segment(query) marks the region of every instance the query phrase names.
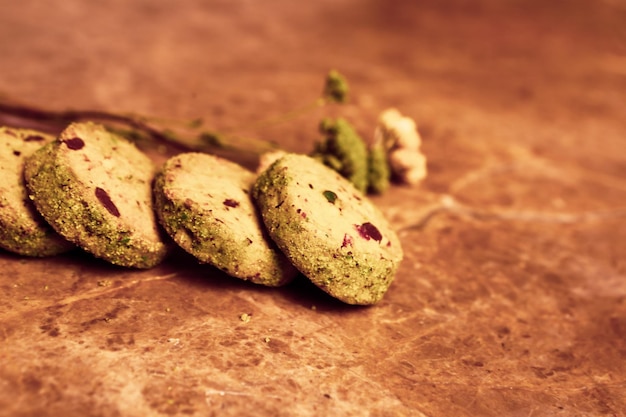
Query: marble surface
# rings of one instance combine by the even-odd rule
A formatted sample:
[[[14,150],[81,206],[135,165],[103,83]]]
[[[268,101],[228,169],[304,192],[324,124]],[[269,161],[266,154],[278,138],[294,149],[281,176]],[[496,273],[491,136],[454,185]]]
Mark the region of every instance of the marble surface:
[[[313,2],[232,0],[59,2],[2,2],[0,17],[0,94],[51,109],[92,109],[149,115],[169,120],[201,118],[216,129],[274,141],[290,151],[309,152],[319,137],[316,126],[321,116],[344,116],[369,139],[380,111],[393,106],[418,121],[430,174],[417,188],[397,186],[374,200],[399,232],[406,255],[394,282],[382,302],[369,308],[347,306],[330,298],[302,278],[282,289],[266,289],[232,279],[179,253],[156,268],[142,272],[115,267],[78,252],[47,259],[27,259],[0,252],[0,411],[6,416],[151,416],[172,415],[223,416],[618,416],[626,414],[626,44],[626,4],[622,0],[528,1],[440,1],[324,0]],[[351,103],[318,109],[286,122],[261,127],[253,124],[315,101],[327,69],[342,70],[352,85]]]

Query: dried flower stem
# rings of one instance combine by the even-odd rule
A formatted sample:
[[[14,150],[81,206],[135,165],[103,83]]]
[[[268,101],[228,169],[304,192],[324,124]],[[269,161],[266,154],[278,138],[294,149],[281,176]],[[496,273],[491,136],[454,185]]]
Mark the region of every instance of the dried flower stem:
[[[145,117],[121,114],[95,110],[69,110],[55,111],[42,109],[32,105],[18,104],[4,100],[0,100],[0,113],[11,116],[21,121],[26,121],[42,123],[46,128],[52,131],[60,131],[71,122],[89,120],[107,124],[122,125],[130,128],[132,132],[119,132],[137,140],[137,135],[146,136],[157,142],[170,144],[184,149],[205,152],[211,152],[219,149],[247,151],[258,153],[277,148],[272,144],[265,141],[246,138],[229,137],[227,142],[215,133],[209,132],[193,132],[194,127],[189,127],[186,132],[180,129],[176,132],[168,127],[161,127],[157,125],[156,119],[149,119]]]
[[[44,130],[57,133],[63,130],[70,123],[80,121],[92,121],[104,124],[111,130],[138,143],[169,145],[184,151],[194,151],[229,155],[240,162],[252,156],[257,162],[263,162],[262,154],[274,154],[281,149],[272,142],[233,135],[233,130],[222,133],[204,130],[202,118],[189,121],[147,117],[129,114],[122,114],[96,110],[71,110],[53,111],[26,104],[16,102],[0,96],[0,115],[9,116],[17,119],[19,125],[38,123],[44,126]],[[348,122],[342,119],[332,120],[324,119],[320,126],[321,133],[325,136],[324,142],[318,143],[312,155],[347,178],[361,191],[381,193],[387,188],[388,172],[380,169],[386,164],[385,158],[367,149],[365,142],[361,139]],[[327,76],[321,96],[310,103],[285,114],[240,127],[238,130],[262,127],[291,120],[298,116],[331,103],[343,103],[347,101],[348,85],[343,76],[336,71],[330,71]]]
[[[0,95],[0,113],[15,118],[20,122],[37,122],[50,131],[60,131],[72,122],[88,120],[108,124],[127,126],[131,131],[115,129],[117,132],[133,139],[147,138],[160,143],[172,145],[188,150],[211,153],[222,150],[242,152],[260,155],[265,152],[277,150],[278,146],[271,142],[257,139],[240,137],[227,132],[228,134],[202,130],[202,119],[180,123],[175,128],[173,122],[155,118],[150,118],[134,115],[128,115],[96,110],[69,110],[55,111],[43,109],[32,105],[19,103]],[[303,107],[275,118],[248,125],[256,128],[285,121],[324,105],[329,102],[344,102],[347,96],[348,88],[346,81],[339,73],[333,70],[328,73],[321,98]]]

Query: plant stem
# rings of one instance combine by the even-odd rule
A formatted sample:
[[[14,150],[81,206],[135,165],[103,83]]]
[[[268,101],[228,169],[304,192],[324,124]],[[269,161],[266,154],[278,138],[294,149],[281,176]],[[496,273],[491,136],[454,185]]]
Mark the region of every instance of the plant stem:
[[[258,154],[271,150],[275,150],[276,146],[268,142],[249,138],[231,137],[226,138],[219,134],[212,132],[197,132],[198,127],[194,126],[184,129],[174,129],[163,127],[157,127],[155,122],[143,117],[108,112],[96,110],[69,110],[55,111],[47,110],[28,105],[14,103],[4,99],[0,99],[0,113],[20,119],[42,123],[52,130],[60,131],[67,125],[73,122],[90,120],[91,121],[123,125],[158,142],[177,146],[189,150],[205,152],[212,152],[216,150],[235,150]]]
[[[160,119],[95,110],[71,110],[51,111],[27,104],[19,103],[0,94],[0,115],[11,116],[23,122],[39,123],[49,130],[59,132],[72,122],[83,121],[92,121],[106,124],[123,125],[131,130],[120,129],[113,126],[107,126],[118,133],[135,140],[145,137],[161,144],[173,145],[184,150],[213,153],[221,151],[252,154],[258,156],[266,152],[279,149],[278,145],[267,141],[233,135],[234,129],[226,133],[201,130],[202,120],[198,119],[187,123],[179,123],[175,121],[164,121]],[[300,115],[333,102],[342,103],[346,101],[348,92],[348,85],[344,77],[335,70],[331,70],[327,75],[321,97],[307,105],[282,115],[235,129],[239,131],[245,129],[262,127],[291,120]]]

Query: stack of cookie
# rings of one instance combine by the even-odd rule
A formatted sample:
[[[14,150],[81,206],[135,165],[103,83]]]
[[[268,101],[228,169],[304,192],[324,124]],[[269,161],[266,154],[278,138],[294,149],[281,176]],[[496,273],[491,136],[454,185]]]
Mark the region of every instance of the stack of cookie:
[[[176,244],[203,263],[208,263],[235,277],[268,286],[285,285],[300,272],[330,295],[349,304],[372,305],[380,300],[391,283],[402,258],[401,243],[379,210],[345,178],[308,156],[286,153],[258,176],[233,162],[207,154],[183,153],[170,158],[160,169],[132,143],[96,123],[72,123],[56,138],[25,129],[0,128],[0,167],[6,179],[0,191],[0,247],[26,256],[44,256],[56,254],[78,247],[113,264],[137,268],[151,268],[166,258],[170,245]]]

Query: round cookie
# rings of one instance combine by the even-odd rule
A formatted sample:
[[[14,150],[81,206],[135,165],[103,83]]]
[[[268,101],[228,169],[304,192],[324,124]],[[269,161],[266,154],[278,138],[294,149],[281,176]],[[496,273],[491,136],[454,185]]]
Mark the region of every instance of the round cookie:
[[[267,286],[280,286],[292,280],[298,272],[268,237],[251,198],[249,191],[256,177],[253,173],[234,163],[212,155],[191,152],[174,156],[167,161],[155,180],[154,191],[156,210],[161,224],[177,244],[202,262],[211,264],[232,276]]]
[[[334,297],[346,303],[364,305],[374,304],[382,298],[392,281],[403,255],[399,239],[379,210],[347,180],[331,169],[305,155],[288,154],[277,161],[258,177],[253,188],[253,194],[270,235],[295,266],[316,285]]]
[[[0,127],[0,192],[0,247],[21,255],[39,257],[54,255],[68,251],[76,247],[56,233],[44,220],[39,214],[29,199],[23,177],[24,159],[47,143],[51,142],[55,137],[34,130]]]
[[[166,255],[168,247],[162,237],[153,211],[151,188],[155,169],[151,160],[131,143],[97,124],[88,122],[70,124],[56,140],[41,148],[26,160],[24,174],[31,197],[37,209],[59,234],[94,255],[117,265],[140,268],[149,268],[159,263]]]

